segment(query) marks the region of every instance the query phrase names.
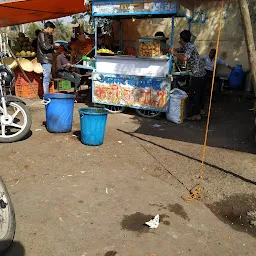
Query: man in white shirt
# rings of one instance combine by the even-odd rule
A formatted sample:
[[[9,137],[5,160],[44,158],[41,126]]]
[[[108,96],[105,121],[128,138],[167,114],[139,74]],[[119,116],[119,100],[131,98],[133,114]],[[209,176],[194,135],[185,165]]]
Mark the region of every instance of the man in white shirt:
[[[208,56],[203,56],[199,57],[204,61],[205,65],[205,69],[208,75],[208,76],[212,77],[214,68],[214,64],[216,55],[216,49],[211,49]],[[217,65],[223,65],[227,67],[232,70],[234,68],[229,65],[223,60],[221,58],[217,58]]]
[[[216,49],[211,49],[208,56],[200,56],[200,59],[204,62],[204,66],[205,70],[207,73],[206,77],[207,79],[206,93],[208,98],[209,98],[211,87],[213,74],[214,68],[215,59],[216,55]],[[223,59],[219,58],[217,58],[217,65],[223,65],[227,67],[232,70],[234,69],[234,68],[227,64]],[[216,92],[216,91],[220,90],[220,83],[214,83],[216,84],[214,87],[214,96]],[[202,113],[204,112],[203,110]]]

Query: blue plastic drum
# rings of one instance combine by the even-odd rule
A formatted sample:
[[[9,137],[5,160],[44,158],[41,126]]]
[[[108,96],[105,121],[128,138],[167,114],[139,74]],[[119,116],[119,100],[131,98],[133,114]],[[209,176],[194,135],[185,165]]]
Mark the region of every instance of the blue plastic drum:
[[[242,86],[244,76],[244,72],[241,65],[237,65],[237,67],[233,70],[232,71],[229,78],[229,84],[231,88],[236,89],[240,89]]]
[[[78,110],[78,111],[80,115],[81,135],[81,142],[86,145],[93,146],[98,146],[102,144],[103,144],[105,134],[108,112],[106,109],[102,108],[82,108]]]
[[[71,94],[48,94],[44,95],[44,100],[46,107],[46,128],[49,132],[54,133],[66,133],[71,131],[72,129],[73,118],[74,104],[75,96]]]

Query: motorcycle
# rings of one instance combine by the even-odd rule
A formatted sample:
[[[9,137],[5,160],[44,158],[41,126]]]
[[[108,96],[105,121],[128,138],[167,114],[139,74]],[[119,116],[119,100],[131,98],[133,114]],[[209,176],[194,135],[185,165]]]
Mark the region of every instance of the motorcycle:
[[[11,70],[7,65],[1,65],[0,68],[0,143],[10,143],[18,141],[24,139],[30,131],[31,126],[32,122],[32,118],[28,108],[25,103],[25,102],[14,96],[10,95],[12,85],[13,85],[15,77],[13,72]]]
[[[0,178],[0,255],[4,255],[3,254],[10,246],[11,245],[14,238],[16,226],[15,215],[14,209],[7,189],[1,177]]]
[[[29,132],[31,127],[32,121],[31,115],[26,105],[23,101],[18,98],[11,95],[11,89],[15,78],[14,74],[11,70],[7,65],[0,65],[0,143],[9,143],[18,141],[25,138]],[[0,178],[0,255],[9,248],[14,238],[16,225],[14,209],[7,189],[1,177]]]

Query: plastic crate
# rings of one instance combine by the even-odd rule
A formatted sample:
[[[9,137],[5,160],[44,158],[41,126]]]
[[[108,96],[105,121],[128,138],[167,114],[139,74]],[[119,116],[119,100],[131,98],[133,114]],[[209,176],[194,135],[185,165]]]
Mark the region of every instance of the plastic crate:
[[[20,69],[16,69],[14,73],[15,73],[15,93],[17,97],[26,98],[37,98],[38,96],[38,89],[41,83],[42,83],[41,76],[41,75],[34,72],[25,72],[26,75],[30,81],[32,85],[31,87],[30,83],[27,80],[27,79],[21,71]],[[34,89],[32,87],[33,85]]]
[[[38,85],[33,85],[34,89],[29,84],[23,85],[15,84],[15,93],[17,97],[26,98],[31,98],[29,99],[37,98],[38,94]]]
[[[26,85],[30,83],[27,80],[27,79],[19,69],[15,71],[15,84],[20,85]],[[25,72],[26,75],[29,79],[33,85],[39,85],[40,81],[40,74],[38,74],[34,72]]]
[[[67,80],[64,80],[56,82],[58,83],[57,86],[58,90],[70,90],[71,88],[71,82]]]

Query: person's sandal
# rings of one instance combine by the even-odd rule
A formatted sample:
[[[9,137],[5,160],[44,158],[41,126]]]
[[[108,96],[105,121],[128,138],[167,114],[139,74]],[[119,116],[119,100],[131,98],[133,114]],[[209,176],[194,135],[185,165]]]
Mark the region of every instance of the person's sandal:
[[[200,112],[200,115],[206,115],[206,111],[202,109]]]
[[[187,118],[187,120],[192,121],[201,121],[202,118],[201,115],[197,115]]]

